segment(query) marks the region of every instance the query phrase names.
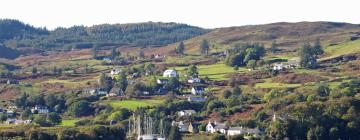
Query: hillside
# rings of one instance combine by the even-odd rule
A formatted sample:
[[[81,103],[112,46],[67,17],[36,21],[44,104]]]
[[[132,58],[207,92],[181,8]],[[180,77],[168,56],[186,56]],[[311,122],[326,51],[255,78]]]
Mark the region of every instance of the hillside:
[[[262,43],[269,47],[273,40],[276,40],[279,47],[289,49],[294,49],[301,45],[308,40],[313,41],[318,38],[320,39],[325,46],[332,44],[336,44],[346,42],[350,40],[351,36],[360,32],[360,25],[350,24],[346,23],[324,22],[307,22],[289,23],[281,22],[283,23],[278,23],[259,25],[254,25],[235,27],[219,28],[212,31],[204,35],[187,40],[184,44],[188,47],[187,50],[188,53],[197,53],[198,46],[203,39],[207,39],[210,43],[214,45],[212,51],[222,50],[223,49],[238,43],[249,43],[253,42]],[[170,48],[174,47],[178,44],[174,44],[167,46]]]
[[[45,29],[35,28],[33,26],[25,24],[16,20],[9,20],[0,20],[0,40],[6,47],[17,48],[28,48],[26,47],[40,48],[44,50],[48,50],[54,48],[60,49],[79,48],[90,48],[95,45],[100,47],[105,46],[119,45],[123,46],[161,46],[177,42],[183,40],[189,39],[195,36],[201,35],[208,32],[209,30],[184,24],[172,23],[149,22],[130,24],[109,24],[95,25],[90,27],[80,26],[75,26],[68,28],[58,28],[52,31],[49,31]]]
[[[18,51],[10,48],[8,48],[0,44],[0,58],[13,59],[19,56],[20,54]]]

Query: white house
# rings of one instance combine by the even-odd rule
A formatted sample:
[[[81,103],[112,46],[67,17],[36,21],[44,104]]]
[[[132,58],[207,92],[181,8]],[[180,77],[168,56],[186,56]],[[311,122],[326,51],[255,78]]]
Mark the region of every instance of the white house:
[[[104,95],[108,94],[108,91],[104,89],[97,89],[97,90],[96,94],[99,95]]]
[[[168,79],[157,79],[157,84],[162,84],[160,85],[167,84],[168,83]]]
[[[8,118],[16,117],[15,116],[15,112],[11,110],[7,110],[7,112],[6,113]]]
[[[49,111],[48,107],[44,106],[37,105],[31,109],[31,111],[33,114],[36,113],[42,114],[46,113],[50,112]]]
[[[209,122],[206,127],[206,132],[209,133],[214,133],[219,132],[223,134],[226,134],[228,129],[228,126],[227,125],[223,123],[219,124],[215,122],[213,123]]]
[[[111,70],[110,74],[113,75],[117,75],[121,73],[122,71],[122,70],[118,68],[115,68]]]
[[[156,59],[161,59],[166,57],[163,55],[158,54],[153,57]]]
[[[231,136],[238,135],[253,136],[259,136],[260,134],[260,130],[255,128],[255,129],[240,127],[230,127],[227,132],[227,135]]]
[[[195,95],[202,94],[205,92],[204,88],[202,87],[192,87],[191,92],[191,93]]]
[[[17,125],[22,124],[29,124],[33,121],[31,120],[22,120],[12,119],[8,119],[8,121],[7,119],[5,123],[8,124],[13,124]]]
[[[194,110],[181,110],[183,111],[179,111],[178,114],[180,116],[190,116],[196,114],[196,111]]]
[[[190,83],[200,83],[201,81],[201,79],[192,77],[190,79],[189,78],[187,82]]]
[[[167,70],[163,73],[163,77],[177,77],[177,73],[176,70]]]
[[[275,71],[279,70],[283,70],[285,66],[281,63],[282,64],[276,64],[273,66],[273,70],[277,70]]]

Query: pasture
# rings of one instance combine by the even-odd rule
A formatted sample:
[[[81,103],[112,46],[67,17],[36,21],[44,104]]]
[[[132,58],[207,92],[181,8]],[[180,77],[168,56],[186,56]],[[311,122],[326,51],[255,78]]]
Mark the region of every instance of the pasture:
[[[133,99],[135,100],[127,100],[115,101],[111,101],[110,104],[113,108],[126,108],[130,110],[134,110],[133,111],[140,107],[150,107],[162,104],[163,102],[162,100],[148,99],[141,100],[137,100]]]

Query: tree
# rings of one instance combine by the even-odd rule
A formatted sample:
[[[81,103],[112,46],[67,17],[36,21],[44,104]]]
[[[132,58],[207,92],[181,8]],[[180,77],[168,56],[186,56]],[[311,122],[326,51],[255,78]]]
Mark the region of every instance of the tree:
[[[308,42],[306,43],[304,43],[304,44],[300,49],[299,53],[300,57],[300,66],[303,66],[301,67],[312,69],[317,67],[316,56],[313,51],[313,50]]]
[[[209,45],[208,41],[204,39],[203,41],[202,39],[202,42],[200,46],[200,53],[203,55],[208,55],[209,51]]]
[[[196,65],[192,64],[194,65],[190,65],[188,68],[188,71],[187,72],[189,76],[198,76],[199,72],[198,74],[198,69]]]
[[[217,134],[210,139],[212,140],[227,140],[225,136],[226,135],[221,134]]]
[[[111,50],[111,57],[112,61],[117,55],[116,52],[116,48],[114,46]]]
[[[324,52],[322,48],[322,47],[319,37],[314,44],[313,50],[314,52],[314,54],[318,56],[318,55],[322,55]]]
[[[28,102],[32,103],[33,106],[38,105],[45,105],[44,95],[42,94],[38,95],[30,96],[30,101]]]
[[[7,119],[7,114],[4,113],[0,113],[0,122],[6,121]]]
[[[227,90],[226,89],[223,93],[223,97],[226,99],[230,98],[232,94],[231,91]]]
[[[255,60],[255,61],[259,60],[264,56],[265,52],[264,46],[259,44],[246,44],[246,45],[239,47],[240,46],[235,46],[234,52],[232,53],[226,58],[225,63],[230,66],[243,66],[247,64],[250,60]]]
[[[242,93],[241,88],[239,86],[235,86],[233,89],[232,95],[235,96],[240,96]]]
[[[108,90],[111,88],[112,84],[111,78],[107,76],[106,75],[105,73],[101,73],[99,80],[99,84],[101,88],[104,88]]]
[[[47,106],[52,108],[53,107],[58,104],[57,101],[57,99],[54,94],[49,94],[45,96],[45,103]]]
[[[180,83],[178,79],[174,77],[171,77],[168,82],[169,83],[165,84],[165,88],[167,89],[175,92],[179,90],[178,89],[180,85]]]
[[[145,58],[145,54],[143,49],[142,48],[139,52],[139,58],[144,59]]]
[[[184,41],[181,41],[178,46],[177,46],[175,51],[176,51],[177,54],[179,54],[183,55],[184,54],[185,46],[183,42]]]
[[[92,51],[93,55],[93,58],[96,59],[98,55],[99,51],[99,49],[98,45],[93,45]]]
[[[35,67],[33,67],[32,70],[32,74],[34,75],[38,73],[38,69]]]
[[[31,110],[30,109],[26,109],[22,112],[21,117],[23,120],[28,119],[29,119],[29,118],[32,114]]]
[[[330,128],[329,132],[329,136],[331,140],[338,140],[339,138],[339,133],[340,135],[339,130],[337,127],[333,127],[331,128]]]
[[[56,125],[61,123],[62,121],[61,117],[56,113],[55,112],[51,112],[47,114],[47,119],[51,124]]]
[[[111,59],[114,60],[115,58],[119,56],[119,51],[118,53],[115,47],[113,47],[111,51]]]
[[[53,125],[48,121],[47,122],[46,115],[47,114],[38,114],[40,115],[36,115],[34,118],[34,121],[35,123],[41,125],[39,126],[48,127]]]
[[[180,132],[179,133],[179,128],[176,126],[172,126],[174,127],[171,127],[168,138],[170,140],[182,140],[182,136]]]
[[[148,63],[145,65],[145,69],[146,73],[150,74],[154,74],[155,69],[155,65],[151,63]]]
[[[82,100],[72,103],[68,110],[71,115],[75,117],[87,116],[92,114],[93,113],[93,109],[88,101]]]
[[[129,85],[126,89],[126,94],[130,97],[139,97],[143,95],[143,91],[145,90],[145,85],[141,82],[136,82],[136,83]]]
[[[229,139],[232,140],[244,140],[245,139],[243,135],[236,135],[234,136],[233,136]],[[251,136],[249,139],[250,140],[254,140]]]
[[[315,140],[316,139],[313,128],[310,128],[307,133],[307,140]]]
[[[28,102],[27,98],[28,100],[28,95],[26,93],[22,93],[24,94],[21,94],[21,96],[15,99],[15,105],[20,108],[25,108],[27,106]]]
[[[119,73],[119,75],[115,78],[116,80],[116,86],[117,86],[121,89],[119,90],[126,91],[128,84],[128,83],[125,72],[123,72]]]
[[[243,66],[245,63],[245,61],[244,61],[246,53],[243,51],[241,51],[235,54],[229,55],[226,59],[225,63],[228,65],[233,67],[234,66]]]
[[[328,85],[324,84],[320,84],[317,89],[317,94],[320,96],[325,97],[323,96],[328,96],[330,93],[330,89]]]
[[[125,108],[123,108],[118,111],[113,112],[109,117],[109,120],[122,121],[129,118],[132,114],[133,113],[129,110]]]
[[[256,66],[256,60],[249,60],[247,63],[247,67],[250,69],[254,70]]]
[[[277,45],[276,40],[274,40],[271,45],[270,50],[273,54],[274,53],[277,51]]]

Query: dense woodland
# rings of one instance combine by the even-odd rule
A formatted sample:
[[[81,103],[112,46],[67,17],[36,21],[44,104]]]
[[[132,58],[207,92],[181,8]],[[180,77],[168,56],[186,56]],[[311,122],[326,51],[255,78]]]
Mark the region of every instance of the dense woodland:
[[[122,45],[133,46],[161,46],[173,43],[194,37],[208,32],[209,30],[183,24],[172,23],[150,22],[131,24],[105,24],[88,27],[82,26],[75,26],[68,28],[62,28],[60,27],[53,30],[48,30],[45,28],[36,28],[32,26],[16,20],[2,19],[4,20],[0,20],[0,42],[4,44],[7,47],[15,48],[30,47],[46,49],[60,48],[90,48],[95,45],[100,46]]]

